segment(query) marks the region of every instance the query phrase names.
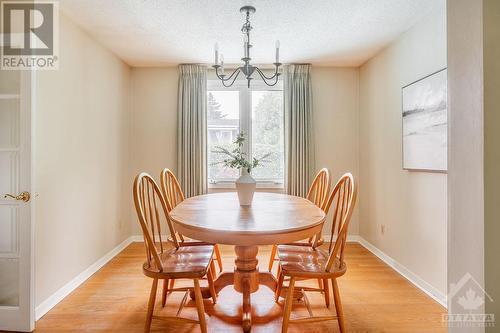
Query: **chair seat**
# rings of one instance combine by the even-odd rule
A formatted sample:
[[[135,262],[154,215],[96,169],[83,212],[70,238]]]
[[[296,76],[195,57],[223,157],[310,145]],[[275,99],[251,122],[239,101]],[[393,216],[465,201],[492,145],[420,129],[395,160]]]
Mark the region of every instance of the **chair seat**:
[[[296,242],[282,244],[282,245],[299,246],[307,246],[312,247],[313,245],[313,243],[308,241],[309,240],[304,240],[300,241],[296,241]],[[320,246],[324,244],[324,240],[325,239],[321,238],[316,242],[316,247]]]
[[[277,250],[277,256],[279,260],[286,261],[301,261],[305,259],[310,256],[311,258],[319,256],[324,257],[324,256],[328,257],[328,253],[322,249],[318,248],[313,248],[311,245],[307,246],[306,243],[299,243],[297,244],[291,243],[289,244],[278,245]]]
[[[163,269],[161,272],[154,262],[154,260],[150,266],[146,261],[143,265],[143,271],[146,276],[163,279],[168,278],[201,278],[206,274],[212,258],[214,250],[214,245],[198,245],[196,246],[181,246],[177,249],[173,248],[164,252],[160,257]]]
[[[318,248],[314,249],[312,247],[288,245],[280,245],[277,252],[281,268],[284,274],[288,276],[307,277],[312,277],[311,275],[317,275],[318,278],[326,278],[337,277],[343,275],[347,269],[345,262],[341,264],[339,259],[337,258],[333,266],[329,272],[326,271],[326,266],[328,259],[328,252]]]

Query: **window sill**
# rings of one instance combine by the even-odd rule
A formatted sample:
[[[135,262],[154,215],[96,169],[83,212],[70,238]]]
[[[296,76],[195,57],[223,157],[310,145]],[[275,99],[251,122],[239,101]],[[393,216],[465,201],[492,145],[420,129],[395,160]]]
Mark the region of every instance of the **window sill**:
[[[283,183],[263,182],[259,183],[259,181],[256,185],[257,190],[258,189],[271,189],[284,190],[284,185]],[[233,182],[222,182],[220,183],[209,183],[208,185],[208,189],[236,189],[235,183]]]
[[[256,192],[260,192],[275,193],[285,194],[286,192],[284,188],[258,188],[257,187]],[[209,188],[207,192],[209,194],[221,193],[228,192],[236,192],[236,188]]]

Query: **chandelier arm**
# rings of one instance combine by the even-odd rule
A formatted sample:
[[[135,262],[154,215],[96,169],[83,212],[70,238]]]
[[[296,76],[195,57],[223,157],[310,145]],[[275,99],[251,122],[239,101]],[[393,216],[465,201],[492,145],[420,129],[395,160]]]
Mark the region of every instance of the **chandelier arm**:
[[[232,77],[237,73],[239,73],[240,69],[240,68],[235,69],[231,74],[230,76],[226,78],[224,74],[224,76],[219,74],[218,71],[219,67],[216,67],[216,76],[223,82],[231,80]]]
[[[275,83],[269,83],[265,81],[263,81],[267,84],[265,85],[271,86],[271,87],[276,85],[279,81],[278,77],[277,76],[274,82]]]
[[[261,77],[264,83],[269,86],[274,86],[278,83],[279,79],[279,73],[274,73],[276,74],[269,78],[264,75],[261,70],[256,67],[256,70]],[[267,82],[271,80],[273,79],[275,80],[274,83],[269,83]]]
[[[237,78],[241,72],[238,67],[238,69],[233,72],[229,78],[225,80],[221,80],[222,83],[224,87],[231,87],[234,83]],[[227,85],[226,86],[226,82],[235,74],[233,73],[237,73],[232,81],[232,82]]]
[[[276,66],[274,74],[272,76],[268,77],[257,67],[254,68],[258,71],[262,78],[265,78],[267,80],[272,80],[279,76],[278,67],[279,66]]]

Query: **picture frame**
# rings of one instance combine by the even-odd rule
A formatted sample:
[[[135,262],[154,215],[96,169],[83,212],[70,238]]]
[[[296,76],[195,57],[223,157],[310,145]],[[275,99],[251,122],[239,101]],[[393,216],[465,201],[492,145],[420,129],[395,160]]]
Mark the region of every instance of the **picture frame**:
[[[447,172],[447,117],[448,113],[447,106],[447,69],[444,68],[402,87],[401,97],[402,101],[402,169],[411,171]]]

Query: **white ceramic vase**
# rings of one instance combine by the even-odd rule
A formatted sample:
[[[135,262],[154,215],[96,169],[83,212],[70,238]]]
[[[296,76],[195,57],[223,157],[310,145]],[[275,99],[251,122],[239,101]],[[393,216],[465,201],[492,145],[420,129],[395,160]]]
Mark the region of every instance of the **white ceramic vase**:
[[[241,174],[241,175],[236,181],[236,187],[239,200],[241,206],[250,206],[252,202],[254,194],[256,187],[256,181],[251,176],[247,169],[243,168]]]

